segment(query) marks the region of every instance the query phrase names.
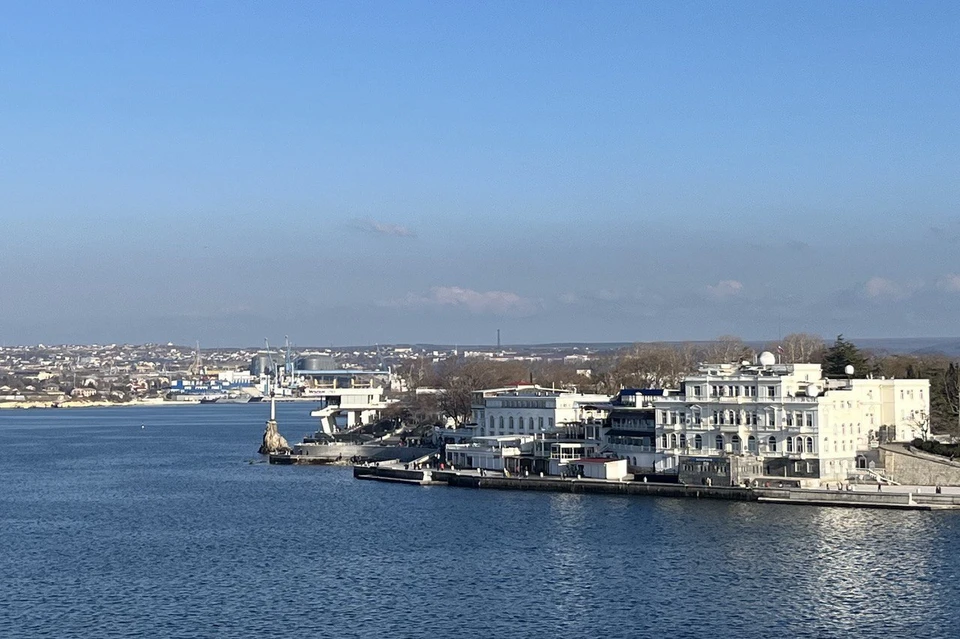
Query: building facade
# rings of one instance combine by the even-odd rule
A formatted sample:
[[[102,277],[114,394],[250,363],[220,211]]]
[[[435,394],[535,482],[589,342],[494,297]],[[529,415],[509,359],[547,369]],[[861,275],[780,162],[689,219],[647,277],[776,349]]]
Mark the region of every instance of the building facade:
[[[611,401],[611,406],[607,423],[608,427],[603,432],[604,451],[626,460],[630,472],[654,474],[658,457],[655,400],[668,395],[669,391],[662,389],[622,389]]]
[[[882,439],[889,441],[909,439],[929,420],[929,380],[907,379],[825,379],[819,364],[776,364],[772,355],[764,352],[758,364],[702,365],[697,374],[686,377],[678,394],[654,398],[656,447],[655,472],[678,472],[683,458],[740,455],[758,458],[764,476],[800,478],[812,481],[845,479],[858,468],[858,459]]]
[[[510,387],[474,391],[472,402],[472,415],[476,435],[481,437],[523,435],[538,435],[555,433],[568,428],[595,425],[594,437],[599,439],[599,428],[609,411],[610,397],[606,395],[584,394],[561,389],[547,388],[534,385],[522,385]]]

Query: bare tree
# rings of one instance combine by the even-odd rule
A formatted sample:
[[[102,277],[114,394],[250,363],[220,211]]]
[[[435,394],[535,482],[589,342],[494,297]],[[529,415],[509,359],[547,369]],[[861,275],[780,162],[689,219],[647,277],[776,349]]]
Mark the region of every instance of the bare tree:
[[[739,337],[730,335],[725,335],[719,337],[708,345],[704,353],[706,361],[717,364],[739,362],[745,359],[752,359],[754,354],[752,350]]]
[[[469,422],[472,412],[472,398],[474,391],[508,385],[515,385],[529,382],[530,372],[522,362],[499,362],[488,360],[451,358],[442,362],[438,370],[441,391],[438,397],[438,405],[442,414],[452,419],[457,427]]]
[[[690,372],[694,365],[694,353],[690,345],[646,344],[636,344],[620,354],[610,372],[617,388],[629,387],[638,388],[668,388],[677,386],[685,374]]]
[[[825,343],[821,337],[805,333],[793,333],[784,337],[779,344],[783,349],[782,362],[787,363],[819,363],[822,359]]]
[[[594,386],[592,369],[590,376],[578,373],[578,365],[554,361],[556,362],[536,363],[531,368],[534,381],[540,385],[557,388],[574,389],[582,389]]]
[[[918,411],[907,421],[912,431],[912,435],[925,441],[928,439],[930,432],[930,416],[924,411]]]

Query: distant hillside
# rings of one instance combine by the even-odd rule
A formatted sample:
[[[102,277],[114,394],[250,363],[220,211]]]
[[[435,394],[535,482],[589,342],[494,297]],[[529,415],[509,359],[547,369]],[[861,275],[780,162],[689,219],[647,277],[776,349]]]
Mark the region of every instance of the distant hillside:
[[[903,338],[849,339],[859,347],[870,350],[887,352],[893,354],[941,354],[950,357],[960,357],[960,338]]]

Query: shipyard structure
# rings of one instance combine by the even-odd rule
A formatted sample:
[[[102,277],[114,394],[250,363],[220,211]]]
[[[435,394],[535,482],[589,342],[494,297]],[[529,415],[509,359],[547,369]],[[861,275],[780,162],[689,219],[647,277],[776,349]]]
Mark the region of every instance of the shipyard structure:
[[[817,487],[835,482],[885,482],[881,445],[909,440],[924,433],[929,422],[929,380],[868,378],[827,379],[818,363],[780,364],[771,353],[763,353],[754,363],[702,365],[675,389],[623,389],[614,397],[582,394],[571,391],[530,385],[476,391],[473,396],[473,423],[464,428],[443,431],[445,462],[457,468],[474,468],[520,474],[581,476],[603,479],[630,479],[720,486],[765,485]]]

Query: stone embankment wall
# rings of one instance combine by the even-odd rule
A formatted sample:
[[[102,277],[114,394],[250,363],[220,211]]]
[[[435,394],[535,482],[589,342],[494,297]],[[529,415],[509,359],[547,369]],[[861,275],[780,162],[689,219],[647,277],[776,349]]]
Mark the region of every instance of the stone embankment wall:
[[[960,486],[960,463],[953,462],[948,459],[922,452],[902,444],[888,444],[880,447],[880,456],[883,466],[882,472],[885,477],[902,484],[913,485],[923,485]]]
[[[747,489],[732,487],[713,487],[676,484],[658,484],[629,481],[618,482],[606,480],[545,478],[533,477],[510,478],[497,476],[489,477],[434,471],[433,480],[447,482],[450,486],[496,489],[583,493],[622,494],[695,498],[707,498],[746,501],[755,501],[758,497],[758,493]]]
[[[296,463],[324,463],[334,461],[340,458],[345,464],[355,457],[363,461],[380,461],[397,459],[404,463],[438,452],[436,448],[363,445],[348,445],[299,444],[294,447],[293,457],[297,457]]]

